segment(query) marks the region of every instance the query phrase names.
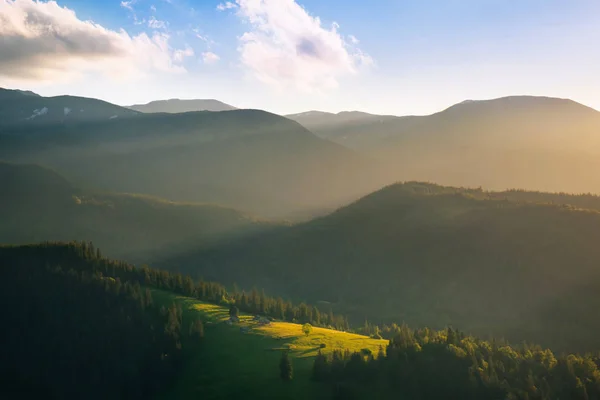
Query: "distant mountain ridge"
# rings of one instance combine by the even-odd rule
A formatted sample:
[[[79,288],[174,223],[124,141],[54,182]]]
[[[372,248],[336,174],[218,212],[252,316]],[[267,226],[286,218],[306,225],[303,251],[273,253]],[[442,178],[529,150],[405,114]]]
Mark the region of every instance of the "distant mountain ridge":
[[[149,102],[151,103],[127,106],[129,109],[144,113],[178,113],[202,111],[209,111],[214,112],[236,110],[237,108],[217,100],[211,99],[194,99],[190,100],[174,99],[167,100],[160,100]]]
[[[293,120],[301,124],[319,136],[323,138],[336,141],[345,145],[344,139],[348,133],[348,130],[354,129],[358,126],[368,126],[402,118],[397,116],[389,115],[379,115],[367,113],[359,111],[344,111],[337,113],[331,113],[319,111],[310,111],[301,113],[285,115],[285,117]]]
[[[84,124],[39,126],[34,129],[19,127],[0,135],[0,157],[12,162],[41,164],[53,167],[72,181],[111,191],[141,193],[181,201],[217,203],[259,215],[280,217],[294,213],[339,206],[385,184],[374,172],[375,164],[345,147],[319,138],[294,121],[260,110],[235,110],[219,112],[195,112],[172,114],[159,113],[141,114],[131,118],[108,119]]]
[[[384,120],[364,119],[337,123],[331,115],[309,114],[297,116],[297,121],[320,137],[336,142],[383,163],[389,170],[397,171],[397,180],[417,180],[455,186],[479,186],[493,190],[516,188],[543,191],[581,193],[600,193],[600,176],[592,172],[600,169],[600,112],[569,99],[538,96],[510,96],[489,100],[467,100],[430,115],[397,117]]]
[[[137,115],[137,112],[97,99],[72,96],[66,96],[44,97],[29,91],[0,89],[0,127],[42,125],[61,123],[77,123],[131,117]]]

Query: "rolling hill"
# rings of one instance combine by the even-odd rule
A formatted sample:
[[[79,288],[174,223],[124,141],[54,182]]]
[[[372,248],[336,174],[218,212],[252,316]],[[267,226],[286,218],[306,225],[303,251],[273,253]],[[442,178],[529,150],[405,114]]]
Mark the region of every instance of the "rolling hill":
[[[70,96],[42,97],[32,92],[17,90],[0,89],[0,133],[16,126],[38,126],[46,124],[53,124],[76,123],[121,118],[135,116],[137,112],[96,99]]]
[[[144,113],[179,113],[199,111],[210,111],[214,112],[235,110],[235,107],[213,99],[196,99],[190,100],[171,99],[167,100],[159,100],[144,104],[139,104],[125,107],[125,108]]]
[[[161,254],[177,254],[185,249],[211,245],[220,240],[269,228],[272,224],[265,221],[259,221],[232,209],[208,204],[177,203],[147,196],[130,194],[99,193],[75,187],[54,171],[34,165],[16,165],[0,162],[0,181],[2,185],[2,195],[0,199],[0,243],[17,244],[44,241],[61,241],[80,240],[91,241],[103,247],[108,255],[121,257],[136,262],[145,262]]]
[[[525,340],[562,349],[587,351],[598,347],[600,343],[594,333],[598,327],[593,311],[600,303],[600,251],[595,239],[600,233],[600,202],[595,196],[572,197],[572,204],[586,205],[596,210],[584,210],[572,205],[561,204],[561,195],[520,192],[489,193],[476,189],[462,189],[415,183],[389,186],[325,217],[291,227],[285,227],[221,246],[180,256],[163,262],[165,267],[177,265],[184,271],[248,287],[264,287],[271,293],[291,296],[313,302],[324,301],[332,303],[336,310],[352,315],[359,322],[369,315],[377,321],[405,321],[411,326],[440,328],[447,325],[482,336],[492,335],[518,342]]]
[[[202,112],[175,114],[144,114],[131,118],[115,119],[75,125],[55,125],[30,129],[25,126],[0,135],[0,157],[13,162],[37,163],[50,166],[81,186],[88,186],[111,191],[143,193],[179,201],[206,202],[215,203],[269,216],[278,216],[293,212],[339,206],[383,185],[382,175],[375,175],[376,163],[337,144],[318,138],[297,123],[276,115],[257,110],[236,110],[216,113]]]

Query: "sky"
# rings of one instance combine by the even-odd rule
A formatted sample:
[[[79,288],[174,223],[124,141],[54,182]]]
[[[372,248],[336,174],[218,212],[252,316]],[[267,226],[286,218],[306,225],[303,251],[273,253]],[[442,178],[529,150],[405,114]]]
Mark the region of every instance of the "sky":
[[[600,0],[591,0],[217,0],[0,0],[0,87],[32,90],[44,96],[68,94],[102,99],[122,106],[170,98],[213,98],[241,108],[257,108],[281,114],[318,110],[333,112],[357,110],[381,114],[420,115],[434,113],[460,101],[496,98],[511,95],[535,95],[569,98],[600,110]]]

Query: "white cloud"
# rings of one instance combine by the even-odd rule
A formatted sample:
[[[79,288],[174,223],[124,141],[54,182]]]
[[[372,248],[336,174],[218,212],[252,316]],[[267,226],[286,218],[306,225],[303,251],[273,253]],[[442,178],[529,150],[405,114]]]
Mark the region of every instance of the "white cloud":
[[[218,4],[217,6],[217,10],[222,11],[229,9],[232,9],[237,7],[237,5],[229,1],[226,1],[226,2]]]
[[[351,43],[354,44],[358,44],[359,42],[359,40],[353,35],[349,35],[348,37]]]
[[[148,26],[153,29],[166,29],[168,24],[164,21],[159,20],[157,19],[153,16],[152,15],[148,21]]]
[[[169,44],[169,35],[156,33],[151,36],[143,33],[133,37],[123,30],[113,31],[91,21],[81,21],[73,11],[65,7],[60,7],[55,1],[41,2],[30,0],[0,0],[0,78],[12,80],[49,80],[69,78],[86,73],[99,73],[113,77],[138,76],[158,71],[169,72],[185,72],[176,56],[177,50],[172,49]]]
[[[156,12],[157,10],[155,6],[156,5],[152,5],[151,4],[150,9],[152,12]]]
[[[133,5],[135,4],[136,0],[131,0],[129,1],[121,1],[120,6],[122,7],[130,10],[133,11]]]
[[[294,0],[237,0],[237,15],[249,24],[252,28],[240,37],[241,62],[261,81],[281,88],[292,87],[305,91],[318,90],[337,86],[339,77],[355,74],[361,66],[373,64],[373,59],[355,47],[356,43],[348,43],[338,32],[339,26],[335,23],[329,28],[323,26],[319,18],[312,16]]]
[[[220,59],[220,57],[216,54],[212,52],[203,52],[202,55],[203,62],[206,64],[212,64],[218,62]]]
[[[191,57],[195,55],[194,50],[190,47],[188,46],[184,49],[176,50],[173,55],[174,60],[178,62],[182,62],[186,57]]]

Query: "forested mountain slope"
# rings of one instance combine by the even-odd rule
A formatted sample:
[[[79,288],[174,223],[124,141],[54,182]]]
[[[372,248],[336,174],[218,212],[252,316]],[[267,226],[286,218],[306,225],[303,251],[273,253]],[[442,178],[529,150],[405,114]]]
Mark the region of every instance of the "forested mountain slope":
[[[519,192],[494,193],[444,187],[428,184],[409,183],[389,186],[325,217],[303,224],[266,233],[218,247],[165,261],[164,266],[180,266],[183,270],[244,287],[265,287],[271,292],[314,301],[327,301],[360,321],[368,315],[380,321],[405,321],[412,326],[441,327],[451,325],[471,333],[508,337],[512,341],[528,340],[561,349],[593,350],[600,346],[595,334],[598,324],[592,310],[600,305],[600,251],[596,239],[600,233],[600,213],[595,210],[583,210],[571,205],[531,203],[522,200],[554,202],[558,195],[530,194]],[[597,197],[584,196],[571,202],[583,204],[587,198],[598,209]]]
[[[382,186],[385,174],[376,174],[377,164],[341,146],[318,138],[297,123],[276,115],[256,110],[238,110],[215,113],[207,112],[176,114],[146,114],[127,119],[117,119],[87,124],[46,126],[34,130],[23,127],[0,135],[0,156],[11,161],[40,163],[54,168],[80,185],[96,187],[113,191],[144,193],[175,200],[211,202],[264,214],[277,215],[314,208],[338,206]]]
[[[48,397],[196,399],[262,398],[303,399],[391,399],[406,398],[428,400],[444,398],[482,400],[513,399],[562,399],[587,400],[600,396],[600,359],[595,355],[564,354],[557,356],[550,350],[531,344],[513,345],[497,339],[486,341],[451,328],[436,330],[393,325],[389,341],[329,329],[308,327],[284,321],[319,321],[318,309],[301,304],[297,307],[254,290],[249,293],[228,290],[218,283],[192,279],[164,271],[135,266],[103,257],[101,251],[88,243],[43,243],[16,247],[0,245],[0,296],[8,328],[1,331],[0,336],[5,347],[0,363],[0,396],[11,398]],[[334,320],[323,312],[320,321]],[[253,314],[241,313],[237,306]]]
[[[254,219],[235,210],[210,204],[176,203],[141,195],[104,193],[83,190],[75,187],[54,171],[34,165],[20,165],[0,163],[0,181],[2,185],[2,195],[0,199],[0,243],[12,243],[17,244],[44,241],[57,241],[82,240],[91,241],[103,247],[108,255],[122,257],[129,260],[146,262],[159,255],[175,253],[199,246],[208,246],[221,239],[269,228],[272,224]]]

